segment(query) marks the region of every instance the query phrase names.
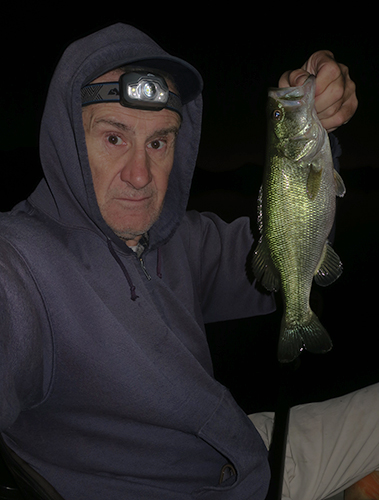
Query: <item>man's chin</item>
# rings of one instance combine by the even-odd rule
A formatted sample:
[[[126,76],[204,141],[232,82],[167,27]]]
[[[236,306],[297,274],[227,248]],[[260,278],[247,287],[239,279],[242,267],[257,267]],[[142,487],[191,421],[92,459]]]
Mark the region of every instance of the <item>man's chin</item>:
[[[142,226],[137,229],[131,228],[119,228],[110,226],[114,233],[129,246],[133,246],[137,244],[141,237],[149,231],[154,222],[152,222]]]
[[[135,246],[138,242],[142,236],[142,235],[146,233],[146,231],[141,234],[135,235],[134,235],[122,233],[117,233],[115,232],[116,235],[129,246]]]
[[[148,232],[153,225],[159,217],[160,213],[157,213],[149,217],[128,217],[130,224],[126,226],[123,223],[122,217],[119,217],[119,221],[114,220],[110,220],[109,221],[110,217],[106,217],[107,213],[103,215],[105,221],[115,234],[121,239],[126,242],[134,241],[138,242],[142,235]]]

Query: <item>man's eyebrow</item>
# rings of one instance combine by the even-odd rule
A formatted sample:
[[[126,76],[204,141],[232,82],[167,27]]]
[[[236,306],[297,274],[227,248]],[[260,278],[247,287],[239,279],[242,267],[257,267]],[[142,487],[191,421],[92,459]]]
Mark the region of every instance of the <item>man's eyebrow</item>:
[[[105,123],[109,125],[113,126],[122,130],[123,131],[131,131],[131,127],[121,122],[118,122],[113,120],[103,119],[99,119],[95,120],[96,125],[98,123]]]
[[[172,134],[175,136],[177,135],[179,131],[179,127],[175,126],[171,127],[165,128],[158,130],[157,130],[147,139],[149,140],[155,137],[161,136],[167,136],[171,134]]]
[[[167,136],[171,134],[175,135],[175,137],[178,133],[180,127],[176,126],[172,126],[172,127],[165,128],[154,131],[148,139],[149,140],[153,138],[153,137],[162,136]],[[133,129],[124,123],[115,121],[114,120],[104,119],[99,119],[94,121],[96,122],[94,123],[105,123],[114,127],[118,128],[123,131],[129,131],[127,132],[133,131]]]

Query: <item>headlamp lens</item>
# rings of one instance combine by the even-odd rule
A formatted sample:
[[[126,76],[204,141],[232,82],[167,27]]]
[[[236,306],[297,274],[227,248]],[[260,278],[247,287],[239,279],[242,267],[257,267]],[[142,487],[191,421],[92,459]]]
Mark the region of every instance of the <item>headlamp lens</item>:
[[[155,96],[157,92],[156,87],[153,82],[147,82],[145,83],[144,83],[142,88],[142,92],[146,98],[150,99],[154,99]]]
[[[133,105],[133,104],[141,106],[145,102],[149,102],[148,106],[163,106],[167,103],[169,92],[166,82],[163,78],[149,73],[142,74],[140,73],[125,73],[120,80],[123,91],[122,95],[129,105]]]

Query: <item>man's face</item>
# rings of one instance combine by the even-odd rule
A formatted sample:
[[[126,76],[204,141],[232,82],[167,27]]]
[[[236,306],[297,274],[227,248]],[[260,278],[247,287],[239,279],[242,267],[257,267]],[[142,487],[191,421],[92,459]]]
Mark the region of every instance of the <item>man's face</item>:
[[[102,216],[110,228],[130,246],[136,245],[140,238],[154,223],[161,213],[174,158],[175,141],[180,125],[180,119],[177,113],[164,109],[160,111],[148,111],[126,108],[117,103],[102,103],[88,106],[83,109],[83,120],[89,161],[97,200]],[[112,72],[95,81],[114,81],[119,79],[120,73]]]

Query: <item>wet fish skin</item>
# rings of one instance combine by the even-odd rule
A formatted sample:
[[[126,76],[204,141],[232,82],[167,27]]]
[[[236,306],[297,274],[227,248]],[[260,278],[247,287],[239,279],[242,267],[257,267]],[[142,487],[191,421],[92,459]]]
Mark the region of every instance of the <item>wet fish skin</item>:
[[[304,348],[315,353],[328,352],[332,347],[332,342],[327,332],[308,304],[313,278],[319,285],[326,286],[335,281],[342,274],[342,263],[327,240],[333,225],[335,215],[336,197],[345,195],[345,187],[341,178],[334,168],[328,135],[318,119],[314,106],[315,78],[311,75],[301,87],[268,90],[267,123],[268,129],[265,167],[258,205],[258,220],[261,236],[253,258],[253,273],[269,291],[281,290],[284,307],[278,346],[278,358],[280,362],[287,363],[293,361]]]

